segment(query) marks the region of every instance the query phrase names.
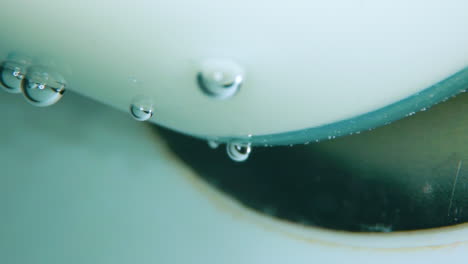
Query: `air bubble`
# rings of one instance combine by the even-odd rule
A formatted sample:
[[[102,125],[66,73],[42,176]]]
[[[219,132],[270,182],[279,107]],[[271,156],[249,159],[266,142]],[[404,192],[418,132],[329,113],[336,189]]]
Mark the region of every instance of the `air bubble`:
[[[7,55],[7,59],[0,66],[0,83],[4,90],[11,93],[21,93],[21,82],[25,76],[26,69],[31,62],[31,60],[29,57],[19,53],[13,52]]]
[[[54,104],[61,99],[65,91],[66,83],[63,77],[59,74],[44,67],[35,66],[29,68],[22,82],[21,86],[23,94],[27,100],[27,101],[36,106],[42,106],[40,107],[48,106]]]
[[[153,107],[151,103],[146,101],[141,100],[136,102],[135,102],[130,105],[130,113],[135,120],[140,121],[146,121],[150,119],[153,115],[154,111]]]
[[[242,69],[234,62],[227,60],[208,60],[201,65],[201,71],[198,73],[197,78],[198,84],[200,88],[206,95],[218,99],[226,99],[232,97],[239,91],[240,87],[244,80],[244,74]]]
[[[250,144],[249,144],[248,144],[228,143],[226,146],[226,150],[229,157],[234,161],[238,162],[242,162],[248,159],[249,156],[251,151],[251,147]]]
[[[209,147],[212,149],[215,149],[219,147],[219,143],[215,141],[211,140],[207,142]]]
[[[0,82],[4,88],[5,91],[12,93],[20,93],[21,91],[21,82],[24,77],[24,73],[25,71],[23,65],[13,62],[4,62],[0,68],[1,72],[0,78]]]

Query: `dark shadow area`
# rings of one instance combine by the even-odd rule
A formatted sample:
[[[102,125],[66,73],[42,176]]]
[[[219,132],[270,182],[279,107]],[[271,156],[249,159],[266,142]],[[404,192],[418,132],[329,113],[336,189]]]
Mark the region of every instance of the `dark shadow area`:
[[[468,126],[461,122],[468,111],[468,96],[465,94],[433,109],[369,132],[320,143],[287,147],[254,147],[249,160],[239,163],[231,161],[226,154],[225,144],[214,150],[207,146],[206,142],[160,128],[156,129],[167,141],[171,149],[203,179],[248,207],[272,216],[301,224],[348,231],[383,232],[434,228],[462,223],[468,221],[468,149],[467,145]]]
[[[456,212],[458,218],[448,217],[447,202],[439,203],[438,196],[446,197],[446,192],[438,192],[428,185],[425,190],[429,194],[422,198],[417,197],[400,182],[389,180],[384,171],[356,168],[322,153],[318,145],[266,148],[256,148],[247,162],[237,163],[232,161],[226,156],[224,144],[215,150],[210,149],[205,142],[165,130],[157,129],[164,135],[172,150],[202,178],[248,207],[279,218],[303,224],[341,230],[386,232],[390,231],[423,229],[444,226],[466,221],[468,217],[468,210]],[[370,178],[362,178],[362,173],[375,175]],[[464,205],[468,204],[468,196],[464,195]],[[433,173],[438,173],[437,167]],[[459,197],[456,203],[461,203]]]

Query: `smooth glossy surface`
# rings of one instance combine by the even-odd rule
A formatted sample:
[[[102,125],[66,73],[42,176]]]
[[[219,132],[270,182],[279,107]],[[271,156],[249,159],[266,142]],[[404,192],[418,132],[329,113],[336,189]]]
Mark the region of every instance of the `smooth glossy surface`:
[[[230,137],[226,138],[219,138],[220,141],[241,140],[252,144],[261,146],[266,144],[270,146],[281,145],[302,144],[313,140],[316,142],[326,139],[330,140],[336,138],[355,134],[359,134],[363,131],[370,130],[382,125],[387,125],[404,117],[409,117],[414,115],[418,112],[424,112],[430,107],[445,101],[455,96],[462,95],[468,88],[468,67],[463,70],[436,84],[427,89],[395,103],[375,111],[355,117],[330,124],[311,128],[284,133],[265,135],[259,135],[234,138]]]
[[[419,92],[467,67],[468,57],[468,2],[464,0],[364,1],[357,3],[345,0],[327,1],[306,1],[302,0],[262,2],[245,0],[222,2],[211,0],[194,1],[180,0],[158,2],[146,0],[121,1],[117,4],[112,0],[85,0],[77,2],[70,0],[4,1],[0,10],[0,52],[6,54],[13,50],[23,50],[38,57],[49,57],[59,72],[63,73],[73,90],[127,112],[130,100],[136,94],[143,94],[155,99],[159,117],[152,122],[189,134],[210,138],[238,138],[251,133],[255,135],[269,135],[323,126],[350,119],[382,108]],[[212,58],[227,58],[242,66],[247,75],[240,93],[228,100],[213,100],[201,93],[196,80],[202,62]],[[130,90],[129,76],[141,81],[141,86]],[[21,7],[21,19],[18,19],[18,7]],[[412,109],[403,115],[419,109]]]

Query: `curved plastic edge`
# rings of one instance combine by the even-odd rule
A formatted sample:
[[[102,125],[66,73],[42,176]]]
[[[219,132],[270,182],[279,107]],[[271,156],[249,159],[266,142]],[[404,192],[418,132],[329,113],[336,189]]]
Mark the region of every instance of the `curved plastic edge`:
[[[274,146],[309,143],[353,134],[361,131],[370,130],[383,125],[389,124],[395,121],[424,110],[434,105],[447,100],[468,89],[468,66],[460,71],[428,88],[399,101],[374,111],[358,116],[333,123],[315,127],[294,131],[282,133],[265,135],[254,135],[250,137],[241,138],[235,137],[211,138],[197,137],[222,143],[231,142],[239,142],[250,143],[254,146]]]

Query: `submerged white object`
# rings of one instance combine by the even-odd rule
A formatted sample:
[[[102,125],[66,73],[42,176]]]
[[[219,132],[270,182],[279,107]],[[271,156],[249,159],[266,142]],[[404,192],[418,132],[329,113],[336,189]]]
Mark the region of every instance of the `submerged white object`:
[[[169,151],[164,142],[151,128],[131,120],[127,116],[75,95],[71,94],[67,104],[60,104],[53,108],[37,110],[22,102],[19,97],[3,93],[0,97],[0,117],[2,126],[7,127],[0,138],[0,209],[2,213],[0,220],[0,263],[71,264],[91,263],[110,264],[156,263],[169,264],[228,264],[251,263],[261,264],[360,263],[463,263],[468,253],[468,224],[428,231],[383,233],[354,233],[333,231],[293,224],[268,217],[248,209],[211,187],[199,178]],[[80,129],[75,128],[79,119]]]
[[[134,96],[146,97],[154,102],[155,114],[150,121],[175,130],[209,139],[244,138],[251,133],[255,136],[279,134],[327,125],[364,115],[409,97],[465,69],[468,64],[468,2],[464,0],[397,1],[302,1],[222,1],[208,0],[196,1],[184,0],[162,1],[139,0],[129,1],[99,0],[67,1],[59,0],[19,0],[2,2],[0,13],[0,52],[5,58],[10,51],[19,51],[29,54],[38,64],[54,68],[64,76],[69,89],[127,112]],[[205,61],[214,59],[234,61],[245,72],[241,90],[229,100],[214,100],[201,92],[195,79]],[[267,138],[271,144],[275,139]]]

